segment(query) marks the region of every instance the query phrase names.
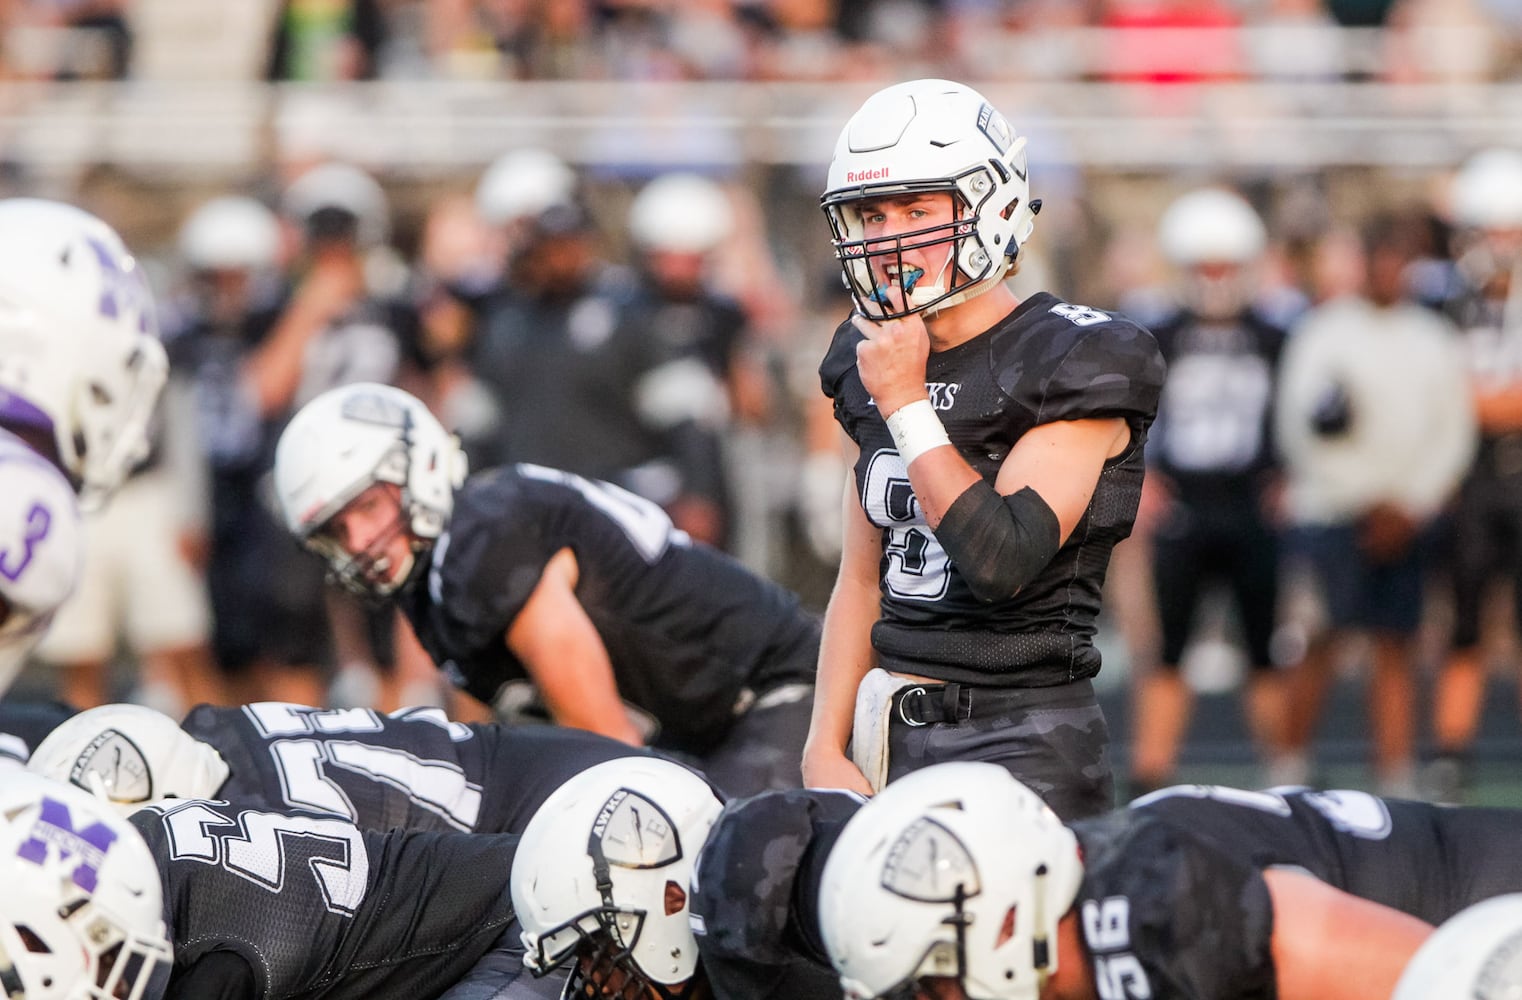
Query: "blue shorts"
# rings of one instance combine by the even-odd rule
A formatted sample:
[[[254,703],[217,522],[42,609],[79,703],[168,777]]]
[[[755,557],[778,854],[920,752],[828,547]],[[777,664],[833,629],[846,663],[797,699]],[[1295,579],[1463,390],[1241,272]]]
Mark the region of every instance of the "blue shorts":
[[[1404,557],[1392,563],[1373,565],[1359,546],[1357,525],[1302,525],[1291,530],[1290,543],[1294,552],[1308,561],[1319,583],[1330,626],[1334,629],[1366,629],[1399,635],[1413,635],[1420,626],[1423,613],[1426,557],[1424,540],[1419,537]]]

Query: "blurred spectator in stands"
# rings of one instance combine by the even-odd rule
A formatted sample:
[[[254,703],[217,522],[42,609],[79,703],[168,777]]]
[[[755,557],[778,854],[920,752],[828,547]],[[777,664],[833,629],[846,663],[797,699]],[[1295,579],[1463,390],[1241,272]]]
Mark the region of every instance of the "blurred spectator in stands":
[[[1346,39],[1322,0],[1270,0],[1251,22],[1251,30],[1244,37],[1252,71],[1258,77],[1265,80],[1312,82],[1331,82],[1342,78],[1350,68]]]
[[[267,78],[273,81],[323,82],[374,79],[377,75],[379,55],[386,40],[386,26],[382,0],[281,0],[274,24]]]
[[[1158,414],[1148,442],[1144,505],[1151,523],[1152,573],[1162,632],[1159,662],[1135,675],[1131,797],[1174,783],[1179,748],[1190,723],[1194,694],[1181,668],[1187,646],[1199,633],[1199,613],[1210,586],[1228,587],[1251,672],[1243,691],[1248,727],[1276,785],[1275,768],[1288,749],[1285,740],[1287,685],[1272,653],[1279,593],[1277,516],[1281,471],[1271,437],[1273,396],[1285,331],[1254,307],[1266,232],[1259,215],[1244,198],[1221,187],[1204,187],[1189,192],[1171,203],[1159,223],[1158,243],[1177,274],[1178,304],[1173,313],[1149,325],[1169,365]]]
[[[1235,8],[1225,0],[1108,0],[1098,26],[1109,29],[1102,72],[1105,79],[1120,82],[1151,83],[1177,83],[1235,79],[1247,71],[1239,33],[1240,18]]]
[[[1451,324],[1406,298],[1406,269],[1417,246],[1408,222],[1391,215],[1370,221],[1361,241],[1365,283],[1362,294],[1339,296],[1313,309],[1293,329],[1283,359],[1275,425],[1288,476],[1288,509],[1295,526],[1295,542],[1319,583],[1327,621],[1292,676],[1290,745],[1307,759],[1342,639],[1367,632],[1373,652],[1368,717],[1373,737],[1374,778],[1382,794],[1415,796],[1414,741],[1416,712],[1413,639],[1423,616],[1426,549],[1435,523],[1469,465],[1476,440],[1462,358]]]
[[[1383,36],[1384,81],[1392,83],[1477,83],[1495,79],[1506,53],[1504,33],[1477,0],[1397,0],[1388,13]]]
[[[127,0],[14,0],[0,4],[0,26],[4,27],[5,67],[23,78],[70,80],[125,80],[131,69],[133,34],[127,14]]]
[[[1478,728],[1488,670],[1481,627],[1489,600],[1499,585],[1510,584],[1518,622],[1522,622],[1522,277],[1522,151],[1489,148],[1472,156],[1453,177],[1449,210],[1455,229],[1455,263],[1445,310],[1462,332],[1469,363],[1469,381],[1480,437],[1478,452],[1463,485],[1455,513],[1452,560],[1454,616],[1451,652],[1438,677],[1433,722],[1437,757],[1428,768],[1428,793],[1443,802],[1462,799],[1470,776],[1469,752]]]

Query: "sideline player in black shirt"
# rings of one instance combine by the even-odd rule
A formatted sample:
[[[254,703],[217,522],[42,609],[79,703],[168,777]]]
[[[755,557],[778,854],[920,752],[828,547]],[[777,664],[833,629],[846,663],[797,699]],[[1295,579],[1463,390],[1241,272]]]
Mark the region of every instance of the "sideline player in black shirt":
[[[341,816],[365,830],[404,829],[519,834],[540,804],[569,777],[605,760],[650,753],[592,733],[544,725],[467,724],[449,720],[440,709],[416,706],[385,715],[370,709],[323,709],[281,702],[263,702],[234,707],[198,706],[178,725],[168,716],[144,706],[117,703],[86,710],[59,726],[39,746],[29,765],[35,772],[97,792],[126,813],[169,798],[218,798],[276,809],[301,809]]]
[[[488,996],[552,999],[560,986],[524,977],[508,883],[517,836],[452,833],[361,830],[335,817],[297,811],[261,812],[220,801],[186,800],[140,810],[130,818],[152,852],[161,876],[175,957],[165,1000],[294,1000],[301,997],[362,1000],[380,996],[456,1000]]]
[[[1522,827],[1522,810],[1452,809],[1346,791],[1279,790],[1263,792],[1192,786],[1165,790],[1108,815],[1061,825],[1028,790],[986,765],[968,764],[1005,785],[938,767],[923,772],[937,780],[892,786],[858,812],[833,848],[818,888],[822,937],[852,997],[884,996],[901,987],[943,1000],[972,994],[990,1000],[1150,997],[1156,1000],[1387,1000],[1406,961],[1436,924],[1478,900],[1522,889],[1522,863],[1510,847]]]
[[[841,131],[822,201],[857,312],[839,328],[820,369],[822,385],[854,447],[841,567],[825,618],[818,694],[803,768],[807,785],[869,791],[915,768],[943,760],[978,759],[1000,762],[1033,786],[1065,817],[1095,814],[1113,806],[1106,725],[1089,681],[1101,663],[1092,639],[1111,548],[1130,533],[1142,485],[1144,437],[1155,413],[1165,366],[1150,333],[1127,319],[1040,292],[1021,301],[1003,281],[1033,229],[1038,202],[1030,200],[1024,138],[976,91],[949,80],[918,80],[889,87],[868,99]]]
[[[1242,690],[1247,724],[1275,785],[1295,767],[1288,732],[1289,672],[1275,669],[1272,647],[1280,585],[1279,547],[1276,509],[1283,476],[1273,436],[1273,403],[1285,331],[1258,303],[1259,265],[1268,238],[1262,220],[1245,198],[1222,187],[1201,187],[1174,199],[1158,223],[1158,243],[1177,273],[1177,305],[1148,325],[1169,367],[1157,419],[1149,434],[1143,508],[1151,509],[1151,576],[1157,605],[1162,655],[1133,680],[1130,797],[1170,784],[1193,709],[1193,692],[1179,669],[1210,583],[1224,583],[1232,597],[1251,673]]]
[[[323,394],[304,407],[286,428],[277,450],[276,487],[290,532],[328,560],[336,577],[360,592],[397,601],[423,646],[454,683],[500,711],[538,696],[555,722],[693,757],[715,783],[733,795],[796,785],[819,642],[819,626],[790,593],[709,546],[690,541],[655,504],[612,485],[525,463],[477,474],[467,482],[458,445],[419,400],[391,386],[355,383]]]

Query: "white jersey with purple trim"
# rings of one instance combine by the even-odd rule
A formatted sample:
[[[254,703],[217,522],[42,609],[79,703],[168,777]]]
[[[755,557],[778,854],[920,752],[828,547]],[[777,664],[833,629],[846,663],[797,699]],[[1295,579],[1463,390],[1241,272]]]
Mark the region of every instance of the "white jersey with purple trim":
[[[83,557],[83,542],[76,494],[62,472],[13,434],[0,430],[0,694],[9,685],[60,604],[72,593],[80,574]]]

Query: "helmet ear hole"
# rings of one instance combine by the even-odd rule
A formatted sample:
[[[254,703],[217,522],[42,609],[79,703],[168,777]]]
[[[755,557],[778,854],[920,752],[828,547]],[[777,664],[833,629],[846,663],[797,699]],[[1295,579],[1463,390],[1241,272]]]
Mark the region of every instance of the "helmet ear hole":
[[[1007,910],[997,937],[995,947],[1001,947],[1013,937],[1015,933],[1018,905],[1013,903]]]
[[[679,912],[687,905],[687,895],[684,889],[674,881],[669,880],[665,883],[664,896],[664,911],[666,916],[671,916]]]

